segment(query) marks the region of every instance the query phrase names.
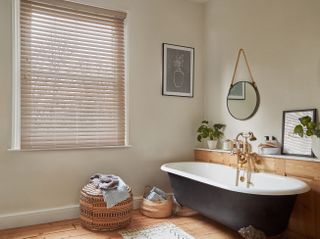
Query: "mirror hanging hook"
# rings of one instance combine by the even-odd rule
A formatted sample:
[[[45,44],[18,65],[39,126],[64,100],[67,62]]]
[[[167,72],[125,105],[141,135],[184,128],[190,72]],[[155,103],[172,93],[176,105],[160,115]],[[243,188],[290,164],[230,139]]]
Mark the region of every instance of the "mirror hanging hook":
[[[253,76],[248,62],[246,54],[243,48],[240,48],[238,52],[237,58],[233,74],[231,83],[230,88],[234,85],[234,81],[235,81],[236,74],[238,67],[241,54],[243,54],[243,56],[245,60],[246,65],[250,76],[250,79],[253,85],[256,86],[256,84],[253,78]]]

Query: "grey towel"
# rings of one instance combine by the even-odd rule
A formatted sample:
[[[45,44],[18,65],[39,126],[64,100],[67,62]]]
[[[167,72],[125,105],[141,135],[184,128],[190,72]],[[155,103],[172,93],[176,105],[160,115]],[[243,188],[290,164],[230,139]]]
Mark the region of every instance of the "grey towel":
[[[95,187],[100,189],[103,190],[115,189],[118,186],[119,180],[117,176],[112,175],[94,174],[94,175],[90,177],[90,182],[94,184]]]
[[[106,190],[102,190],[102,192],[107,208],[110,208],[123,201],[124,201],[130,197],[130,192],[129,194],[127,186],[124,182],[120,177],[117,178],[119,179],[118,186],[114,189]]]
[[[97,173],[90,177],[90,182],[94,184],[95,187],[100,189],[102,192],[107,208],[110,208],[123,201],[129,198],[130,197],[130,193],[129,193],[126,185],[123,180],[119,177],[114,175],[107,175],[99,174]]]

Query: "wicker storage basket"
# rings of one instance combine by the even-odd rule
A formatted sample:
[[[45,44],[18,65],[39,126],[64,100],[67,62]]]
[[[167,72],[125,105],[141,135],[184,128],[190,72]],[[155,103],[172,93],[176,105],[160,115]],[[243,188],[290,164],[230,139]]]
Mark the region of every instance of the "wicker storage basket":
[[[141,204],[140,211],[142,214],[148,217],[155,218],[166,218],[171,216],[172,215],[172,211],[173,203],[171,198],[167,199],[169,200],[154,202],[147,199],[143,198],[143,200]]]
[[[109,231],[114,230],[125,227],[130,223],[132,215],[133,204],[131,188],[128,187],[128,189],[131,197],[124,201],[117,204],[111,208],[107,208],[101,191],[100,189],[96,189],[94,185],[89,183],[81,189],[80,204],[80,219],[82,226],[90,230],[99,231]]]

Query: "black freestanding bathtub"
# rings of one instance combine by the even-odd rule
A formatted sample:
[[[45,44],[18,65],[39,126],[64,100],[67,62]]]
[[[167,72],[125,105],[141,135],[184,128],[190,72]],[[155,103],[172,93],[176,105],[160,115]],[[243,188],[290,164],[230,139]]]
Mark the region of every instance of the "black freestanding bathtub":
[[[302,181],[292,178],[264,173],[252,173],[252,179],[253,185],[247,188],[245,183],[240,183],[239,186],[235,186],[236,174],[236,169],[226,166],[212,163],[190,162],[181,162],[162,165],[161,169],[169,174],[171,185],[175,196],[178,202],[184,206],[191,208],[212,219],[238,232],[241,228],[251,226],[262,231],[268,236],[274,236],[282,233],[287,227],[297,194],[303,193],[310,190],[309,186]]]

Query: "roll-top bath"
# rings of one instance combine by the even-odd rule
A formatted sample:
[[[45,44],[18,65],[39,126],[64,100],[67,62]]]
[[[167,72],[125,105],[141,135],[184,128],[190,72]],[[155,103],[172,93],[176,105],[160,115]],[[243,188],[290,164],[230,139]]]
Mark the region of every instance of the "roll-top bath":
[[[228,166],[213,163],[195,162],[179,162],[177,163],[170,163],[162,165],[161,169],[166,172],[182,176],[194,180],[224,189],[237,192],[261,195],[291,195],[300,194],[309,191],[310,189],[308,185],[302,181],[294,178],[287,177],[266,173],[252,173],[252,185],[247,189],[245,182],[240,182],[239,186],[235,186],[235,181],[236,169]]]
[[[297,195],[306,192],[310,190],[309,186],[303,181],[293,178],[266,173],[252,173],[251,180],[252,184],[248,188],[245,182],[241,182],[236,187],[236,169],[228,166],[213,163],[195,162],[177,162],[162,165],[161,169],[169,174],[172,187],[175,196],[179,203],[196,210],[204,215],[217,221],[237,231],[240,229],[251,225],[258,229],[262,230],[267,236],[274,236],[279,234],[286,229],[294,204]]]

